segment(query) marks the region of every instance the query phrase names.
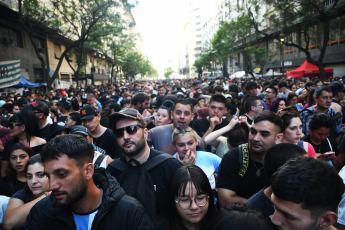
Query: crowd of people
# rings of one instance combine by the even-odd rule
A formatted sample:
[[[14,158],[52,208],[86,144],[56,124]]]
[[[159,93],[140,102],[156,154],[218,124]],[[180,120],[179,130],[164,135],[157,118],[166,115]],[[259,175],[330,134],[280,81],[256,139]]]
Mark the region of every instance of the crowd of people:
[[[343,79],[289,79],[273,77],[269,79],[235,80],[205,78],[184,80],[140,81],[46,91],[37,89],[24,90],[23,95],[12,93],[0,97],[0,151],[1,155],[0,186],[1,228],[6,229],[164,229],[170,230],[235,229],[254,230],[282,229],[286,230],[345,229],[345,168],[345,89]]]

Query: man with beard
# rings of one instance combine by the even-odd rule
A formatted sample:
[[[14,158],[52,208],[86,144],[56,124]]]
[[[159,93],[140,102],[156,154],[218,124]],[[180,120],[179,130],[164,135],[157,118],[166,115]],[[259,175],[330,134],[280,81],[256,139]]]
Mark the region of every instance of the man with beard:
[[[119,229],[151,229],[151,222],[140,203],[131,197],[127,196],[114,178],[106,174],[104,169],[101,168],[95,169],[92,161],[94,154],[94,150],[92,144],[84,138],[76,135],[63,135],[53,139],[45,146],[41,152],[41,156],[44,163],[44,170],[49,179],[50,185],[51,195],[43,199],[32,208],[26,222],[25,229],[89,229],[114,229],[114,226]]]
[[[160,214],[164,212],[165,196],[168,182],[171,175],[176,169],[182,165],[178,160],[164,153],[149,148],[147,141],[148,130],[144,127],[144,121],[140,119],[139,111],[130,108],[126,108],[109,116],[109,127],[113,130],[120,148],[124,154],[120,159],[116,160],[109,164],[106,170],[120,182],[121,187],[123,187],[126,193],[136,198],[143,203],[144,207],[152,219],[156,218],[153,213]],[[153,197],[148,198],[156,201],[153,207],[147,205],[141,196],[142,191],[135,186],[144,183],[149,183],[148,181],[152,182],[152,188]],[[163,154],[167,157],[164,161],[152,168],[144,172],[141,171],[142,168],[159,158],[161,158]],[[118,169],[119,165],[123,164],[125,163],[127,167],[127,171],[122,171]],[[146,172],[144,176],[146,181],[138,181],[138,178],[142,178],[141,175]],[[130,190],[128,185],[128,182],[133,184],[134,188]]]
[[[342,114],[337,111],[331,108],[332,98],[333,98],[333,94],[330,87],[326,86],[323,86],[315,90],[314,95],[314,99],[316,103],[316,105],[310,107],[302,111],[300,115],[303,125],[303,133],[307,136],[310,132],[309,127],[309,123],[311,119],[311,116],[315,113],[323,113],[327,114],[331,117],[333,122],[333,126],[331,130],[330,137],[334,139],[335,141],[338,136],[338,135],[342,133]]]
[[[273,146],[276,141],[282,138],[281,128],[282,122],[278,116],[269,111],[265,111],[255,116],[249,134],[249,143],[240,146],[231,150],[223,156],[219,169],[218,178],[216,186],[218,190],[218,195],[221,207],[223,207],[228,203],[243,203],[250,197],[263,188],[269,186],[269,180],[268,176],[263,169],[263,159],[268,149]]]
[[[136,93],[132,99],[131,101],[132,107],[140,112],[140,114],[143,114],[144,110],[150,108],[150,96],[145,93]]]

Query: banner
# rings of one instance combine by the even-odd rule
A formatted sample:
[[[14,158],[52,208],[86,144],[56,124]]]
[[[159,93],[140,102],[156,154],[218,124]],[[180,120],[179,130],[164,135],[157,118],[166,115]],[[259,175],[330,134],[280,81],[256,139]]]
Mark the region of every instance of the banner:
[[[16,60],[12,61],[6,61],[0,62],[0,88],[3,88],[8,87],[16,84],[19,82],[20,82],[21,77],[20,66],[20,60]]]

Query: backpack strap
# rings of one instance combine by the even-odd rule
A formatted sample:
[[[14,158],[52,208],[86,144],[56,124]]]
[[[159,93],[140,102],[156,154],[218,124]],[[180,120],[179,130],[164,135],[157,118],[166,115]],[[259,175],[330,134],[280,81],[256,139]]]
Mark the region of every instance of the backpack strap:
[[[239,172],[239,176],[242,177],[244,176],[247,170],[249,163],[249,158],[248,143],[237,146],[239,147],[239,160],[241,168],[240,168]]]
[[[167,160],[171,159],[175,159],[174,157],[166,153],[162,153],[158,155],[145,162],[146,163],[142,164],[142,167],[144,167],[144,169],[148,171],[153,168],[154,168],[162,163]]]
[[[169,159],[175,159],[174,157],[170,155],[165,153],[162,153],[152,158],[148,161],[141,165],[144,169],[148,171],[153,168],[159,165],[165,161]],[[110,163],[110,164],[112,167],[119,171],[124,172],[129,166],[128,164],[124,162],[119,159],[117,159]]]
[[[128,164],[119,159],[117,159],[115,160],[109,164],[112,167],[117,170],[121,172],[123,172],[127,169],[129,168]]]
[[[99,168],[102,162],[106,156],[105,154],[100,154],[97,158],[94,164],[95,166],[96,164]]]

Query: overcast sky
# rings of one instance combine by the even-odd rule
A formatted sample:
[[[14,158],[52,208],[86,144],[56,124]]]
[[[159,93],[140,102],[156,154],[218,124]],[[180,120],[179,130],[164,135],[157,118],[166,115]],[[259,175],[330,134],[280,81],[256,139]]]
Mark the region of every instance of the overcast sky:
[[[137,24],[137,29],[140,33],[144,42],[149,60],[153,63],[153,66],[159,71],[160,75],[164,69],[170,66],[169,60],[173,60],[176,56],[176,41],[183,28],[185,20],[187,6],[186,8],[187,0],[140,0],[137,5],[132,11]]]

